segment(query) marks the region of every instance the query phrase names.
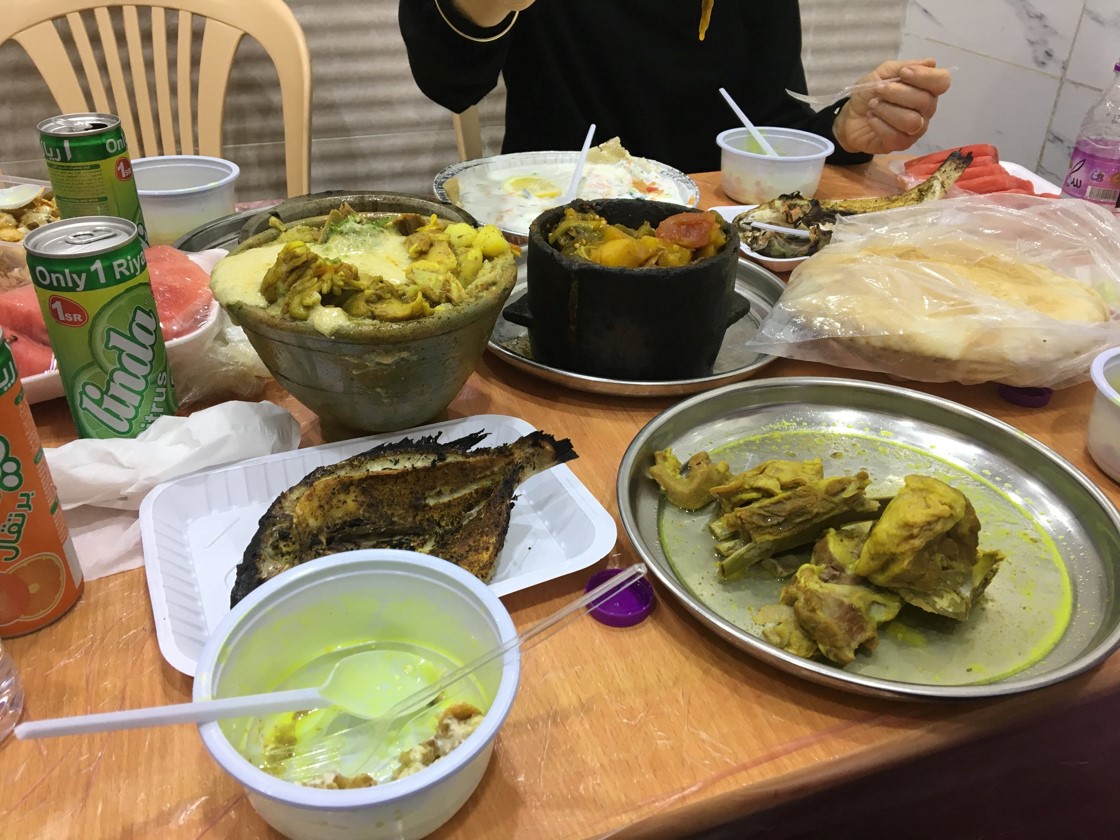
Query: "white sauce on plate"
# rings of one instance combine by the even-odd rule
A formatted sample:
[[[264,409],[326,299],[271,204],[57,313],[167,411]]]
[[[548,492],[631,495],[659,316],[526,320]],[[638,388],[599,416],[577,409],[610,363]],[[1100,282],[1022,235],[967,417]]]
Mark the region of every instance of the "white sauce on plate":
[[[575,161],[550,163],[526,163],[512,166],[476,167],[458,174],[458,204],[482,222],[492,223],[505,230],[527,234],[531,223],[539,214],[552,207],[567,188],[574,172]],[[618,198],[639,198],[676,203],[685,203],[679,183],[657,163],[640,158],[627,158],[614,163],[586,163],[576,196],[585,199]]]

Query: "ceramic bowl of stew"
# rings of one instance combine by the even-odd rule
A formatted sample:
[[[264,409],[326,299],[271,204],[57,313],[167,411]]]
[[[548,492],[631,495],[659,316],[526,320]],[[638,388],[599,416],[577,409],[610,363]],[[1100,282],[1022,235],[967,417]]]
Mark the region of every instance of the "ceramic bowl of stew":
[[[655,228],[671,216],[704,212],[681,205],[637,199],[578,201],[546,211],[532,222],[527,249],[526,294],[504,310],[506,319],[526,327],[534,361],[579,374],[629,381],[662,381],[710,376],[727,328],[749,311],[749,302],[733,293],[740,238],[732,225],[717,217],[725,241],[715,254],[683,265],[632,268],[601,265],[578,256],[568,256],[550,242],[550,236],[565,217],[566,208],[597,214],[611,224],[637,230],[645,221]]]

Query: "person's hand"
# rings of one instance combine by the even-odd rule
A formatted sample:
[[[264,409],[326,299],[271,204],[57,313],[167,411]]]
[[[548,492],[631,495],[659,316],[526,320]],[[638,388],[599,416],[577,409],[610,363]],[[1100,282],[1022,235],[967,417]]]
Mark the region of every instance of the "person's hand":
[[[842,108],[833,125],[834,136],[845,151],[878,154],[907,150],[925,133],[936,110],[938,97],[949,89],[951,81],[949,70],[936,68],[934,59],[918,61],[887,61],[859,80],[860,84],[899,76],[902,81],[883,84],[872,89],[856,92]]]
[[[453,0],[456,9],[465,17],[479,26],[488,28],[498,25],[513,12],[522,10],[532,5],[535,0]]]

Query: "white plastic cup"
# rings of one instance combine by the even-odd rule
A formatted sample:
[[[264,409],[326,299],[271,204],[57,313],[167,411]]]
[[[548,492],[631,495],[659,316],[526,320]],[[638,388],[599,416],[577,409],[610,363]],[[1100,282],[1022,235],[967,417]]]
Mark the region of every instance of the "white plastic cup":
[[[806,198],[814,196],[821,178],[825,160],[834,150],[834,144],[824,137],[796,129],[773,127],[758,127],[759,131],[779,154],[775,156],[746,150],[751,139],[748,129],[739,126],[722,132],[715,138],[721,150],[721,187],[730,198],[743,204],[759,204],[796,191]]]
[[[413,552],[367,548],[309,561],[266,582],[237,604],[212,633],[199,658],[193,692],[194,700],[272,690],[287,673],[336,646],[380,638],[400,639],[402,632],[418,645],[430,647],[463,664],[518,635],[503,603],[485,583],[448,561]],[[218,764],[245,788],[249,801],[268,824],[293,840],[419,840],[450,819],[474,792],[490,760],[496,736],[512,706],[520,678],[520,649],[516,646],[475,673],[491,704],[477,730],[452,752],[420,772],[389,784],[350,790],[322,790],[283,781],[257,768],[232,745],[245,737],[248,719],[233,719],[199,726],[204,744]]]
[[[1120,346],[1098,354],[1091,365],[1091,375],[1097,390],[1090,412],[1087,439],[1087,448],[1092,458],[1104,472],[1120,483]]]
[[[233,213],[235,205],[235,183],[241,171],[234,162],[219,158],[193,155],[172,155],[134,159],[132,166],[150,244],[171,244],[185,234],[206,223]]]

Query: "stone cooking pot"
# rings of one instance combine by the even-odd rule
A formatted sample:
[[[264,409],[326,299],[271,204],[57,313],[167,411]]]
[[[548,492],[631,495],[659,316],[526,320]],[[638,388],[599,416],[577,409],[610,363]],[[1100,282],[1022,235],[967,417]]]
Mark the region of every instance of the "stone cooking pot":
[[[665,381],[710,376],[727,328],[748,313],[749,302],[733,293],[740,240],[732,225],[722,222],[727,244],[713,257],[687,266],[637,269],[604,267],[581,259],[568,257],[548,243],[548,235],[562,219],[565,207],[557,207],[540,214],[530,226],[527,261],[527,293],[504,311],[504,318],[527,328],[533,357],[538,362],[572,372],[627,381]],[[571,203],[580,212],[594,211],[611,223],[634,228],[648,220],[655,228],[662,220],[677,213],[702,211],[675,204],[635,199],[606,199]]]
[[[466,382],[485,349],[494,324],[517,279],[513,256],[494,265],[500,279],[484,297],[419,319],[401,322],[355,321],[327,337],[308,323],[275,316],[263,308],[242,304],[225,307],[232,318],[240,325],[270,373],[296,398],[320,416],[324,437],[336,439],[364,433],[395,431],[436,420]],[[415,212],[478,225],[473,217],[455,206],[424,198],[397,194],[346,194],[333,196],[308,196],[306,203],[290,198],[281,217],[286,223],[322,224],[330,210],[347,201],[354,209],[368,216]],[[268,212],[248,222],[235,253],[273,242],[280,232],[268,226]]]

